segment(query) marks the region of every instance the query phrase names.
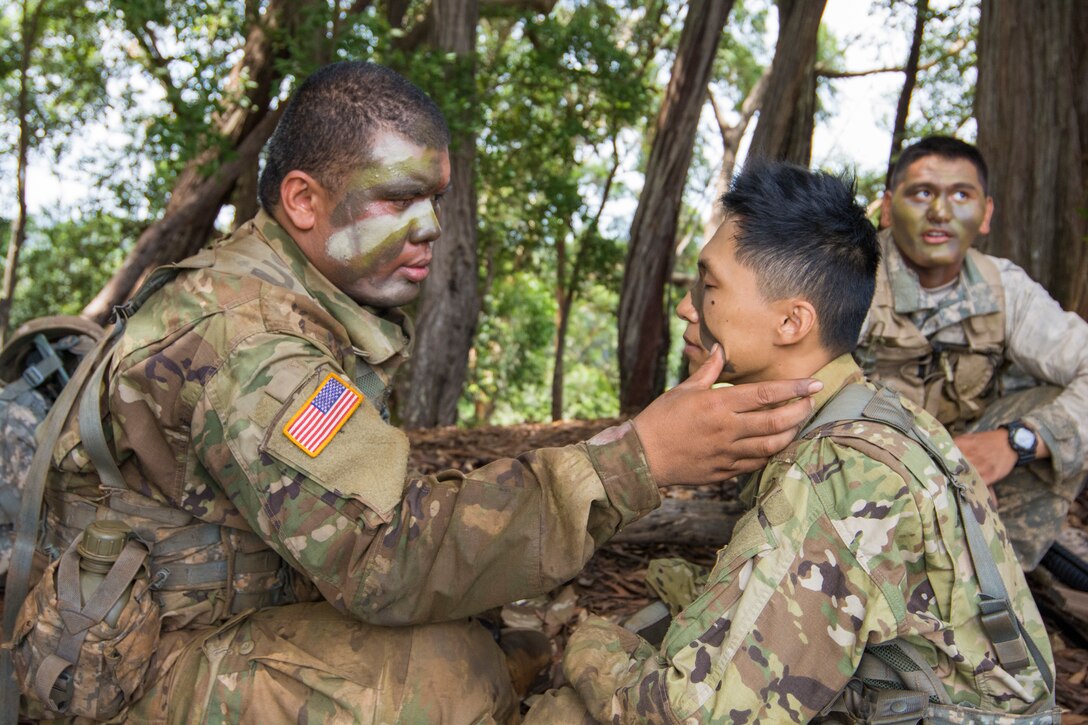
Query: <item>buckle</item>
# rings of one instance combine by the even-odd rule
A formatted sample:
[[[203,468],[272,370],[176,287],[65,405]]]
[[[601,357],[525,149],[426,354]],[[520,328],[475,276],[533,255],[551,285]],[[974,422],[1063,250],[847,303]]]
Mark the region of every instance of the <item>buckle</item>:
[[[993,646],[995,655],[1003,668],[1014,674],[1025,668],[1029,663],[1029,654],[1015,618],[1012,614],[1007,600],[983,600],[980,604],[980,618],[984,628]]]
[[[36,365],[30,365],[22,372],[22,377],[27,384],[32,388],[35,388],[40,385],[45,381],[46,377],[37,367]]]

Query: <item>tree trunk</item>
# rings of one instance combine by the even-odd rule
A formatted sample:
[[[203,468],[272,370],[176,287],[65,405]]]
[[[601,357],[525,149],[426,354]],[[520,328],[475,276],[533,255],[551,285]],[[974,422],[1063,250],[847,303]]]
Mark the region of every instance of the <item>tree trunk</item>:
[[[692,155],[696,128],[705,98],[709,74],[733,0],[693,0],[689,6],[670,80],[655,127],[655,134],[645,173],[646,182],[632,223],[626,268],[620,296],[619,322],[620,409],[625,415],[637,412],[650,403],[664,388],[668,334],[664,304],[664,290],[673,262],[677,227],[684,186]]]
[[[155,267],[182,259],[198,251],[210,239],[219,209],[229,201],[238,178],[255,168],[260,151],[274,129],[283,107],[270,111],[272,90],[281,75],[276,62],[300,47],[308,48],[318,61],[329,41],[316,42],[314,37],[290,40],[297,33],[298,20],[319,5],[315,0],[302,3],[285,0],[270,0],[263,15],[252,13],[243,55],[236,65],[227,84],[226,109],[213,120],[207,150],[188,163],[176,179],[162,218],[143,231],[129,255],[108,283],[83,311],[84,315],[101,322],[107,319],[114,306],[120,304],[132,294],[145,274]]]
[[[591,246],[594,242],[603,212],[609,200],[614,181],[621,164],[616,137],[612,135],[613,164],[605,181],[601,195],[601,202],[594,217],[581,236],[576,257],[568,275],[566,271],[566,244],[564,239],[557,240],[557,331],[553,370],[551,416],[553,421],[562,420],[564,407],[564,381],[566,340],[569,327],[571,311],[585,275],[584,270]]]
[[[911,46],[904,71],[905,77],[904,84],[897,105],[885,184],[885,188],[890,188],[892,171],[902,149],[906,131],[906,126],[911,98],[916,84],[925,25],[929,14],[929,0],[916,0],[916,17]]]
[[[429,277],[424,287],[418,315],[414,352],[400,413],[404,427],[417,428],[454,424],[457,419],[457,406],[467,374],[468,354],[472,343],[480,304],[477,287],[477,198],[474,180],[475,138],[472,110],[475,106],[473,75],[479,7],[477,0],[436,0],[433,6],[432,44],[439,53],[456,53],[457,62],[449,64],[449,81],[463,90],[462,117],[451,120],[454,134],[451,145],[451,189],[442,202],[442,236],[436,244]]]
[[[812,138],[816,105],[816,63],[818,31],[826,0],[779,0],[779,34],[766,95],[749,151],[750,156],[791,162],[806,166],[810,163]]]
[[[16,216],[12,221],[0,295],[0,348],[7,341],[20,252],[26,236],[27,201],[26,194],[26,179],[31,129],[29,123],[30,105],[28,76],[32,51],[37,42],[40,15],[46,0],[41,0],[32,11],[28,2],[24,2],[22,8],[21,36],[19,66],[19,88],[17,104],[18,126],[16,177],[17,181]]]
[[[991,233],[980,245],[987,252],[1013,260],[1050,291],[1063,306],[1088,318],[1088,242],[1088,82],[1088,49],[1088,5],[1080,0],[1040,0],[1031,3],[991,0],[981,5],[976,116],[978,123],[978,145],[990,165],[989,190],[996,203]]]
[[[767,67],[745,97],[740,108],[740,118],[736,124],[730,124],[711,89],[708,94],[715,114],[723,144],[723,154],[718,174],[716,178],[714,202],[704,228],[704,236],[709,238],[723,221],[723,209],[718,201],[728,190],[733,176],[740,145],[752,118],[762,105],[770,76],[771,68]]]

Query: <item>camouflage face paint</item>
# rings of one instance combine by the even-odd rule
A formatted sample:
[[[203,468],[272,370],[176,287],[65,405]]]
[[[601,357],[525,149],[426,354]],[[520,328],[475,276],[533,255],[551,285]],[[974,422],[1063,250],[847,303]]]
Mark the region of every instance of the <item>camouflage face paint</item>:
[[[719,342],[707,325],[703,313],[703,309],[705,294],[705,284],[701,277],[696,281],[691,290],[692,302],[699,318],[700,341],[704,349],[709,351],[713,346]]]
[[[977,170],[968,159],[947,159],[937,156],[926,156],[909,166],[901,182],[884,200],[883,218],[890,225],[894,240],[909,266],[917,272],[923,287],[931,288],[950,282],[958,275],[964,258],[977,236],[988,232],[992,204],[983,191]]]
[[[431,244],[438,239],[441,231],[438,215],[438,199],[449,184],[449,159],[445,149],[425,148],[393,132],[381,132],[375,141],[370,160],[352,176],[329,217],[330,233],[315,263],[334,283],[360,303],[378,307],[391,307],[407,303],[418,294],[419,286],[426,277],[431,259]]]

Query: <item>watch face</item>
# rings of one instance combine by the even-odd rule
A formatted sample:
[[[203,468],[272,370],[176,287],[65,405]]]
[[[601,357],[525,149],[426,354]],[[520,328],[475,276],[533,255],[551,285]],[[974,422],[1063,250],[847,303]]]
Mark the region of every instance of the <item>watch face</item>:
[[[1031,451],[1035,449],[1036,438],[1035,434],[1026,428],[1017,428],[1013,435],[1013,444],[1019,449],[1025,451]]]

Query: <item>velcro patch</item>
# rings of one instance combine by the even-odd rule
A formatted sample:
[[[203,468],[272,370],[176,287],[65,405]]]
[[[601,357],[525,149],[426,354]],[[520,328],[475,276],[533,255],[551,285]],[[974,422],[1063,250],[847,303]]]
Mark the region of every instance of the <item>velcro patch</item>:
[[[303,406],[293,415],[283,429],[283,434],[309,456],[315,457],[320,453],[352,415],[363,399],[363,395],[343,379],[334,373],[329,373]]]

